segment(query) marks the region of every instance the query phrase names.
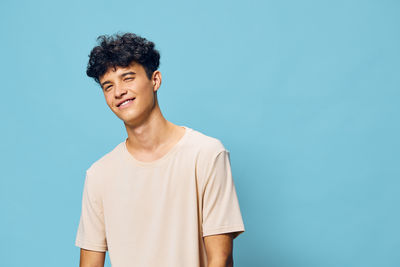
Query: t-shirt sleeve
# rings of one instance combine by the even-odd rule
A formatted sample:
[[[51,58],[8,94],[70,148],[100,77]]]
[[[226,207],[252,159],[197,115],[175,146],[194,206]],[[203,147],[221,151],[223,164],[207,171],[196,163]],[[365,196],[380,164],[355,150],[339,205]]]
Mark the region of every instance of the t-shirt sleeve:
[[[81,214],[78,228],[75,243],[75,245],[81,248],[97,251],[103,252],[108,250],[107,245],[105,232],[104,215],[103,209],[102,202],[99,196],[99,192],[92,182],[88,170],[86,173],[82,198],[82,203]]]
[[[225,149],[217,154],[213,161],[211,168],[206,178],[203,191],[203,209],[202,236],[213,235],[227,233],[234,233],[234,238],[245,231],[235,187],[231,171],[230,158],[230,152]]]

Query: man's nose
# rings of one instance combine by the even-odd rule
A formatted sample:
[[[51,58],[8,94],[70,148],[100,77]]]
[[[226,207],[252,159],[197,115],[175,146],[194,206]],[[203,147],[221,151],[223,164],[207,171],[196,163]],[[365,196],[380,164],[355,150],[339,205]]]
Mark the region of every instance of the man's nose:
[[[115,97],[118,97],[125,93],[126,93],[126,89],[125,89],[123,84],[117,84],[116,83],[115,88],[114,94],[115,92]]]

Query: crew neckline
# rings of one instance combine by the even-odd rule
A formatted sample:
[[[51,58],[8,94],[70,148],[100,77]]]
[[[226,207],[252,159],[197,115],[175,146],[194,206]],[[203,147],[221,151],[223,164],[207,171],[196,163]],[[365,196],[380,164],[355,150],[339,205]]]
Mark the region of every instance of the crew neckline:
[[[165,154],[160,158],[156,160],[148,162],[140,161],[135,158],[128,150],[127,147],[126,142],[128,138],[125,139],[122,143],[122,148],[125,155],[127,159],[137,165],[147,167],[154,166],[159,164],[169,158],[184,142],[187,138],[189,134],[189,133],[192,129],[184,125],[178,125],[181,127],[185,128],[185,132],[184,134],[172,148]]]

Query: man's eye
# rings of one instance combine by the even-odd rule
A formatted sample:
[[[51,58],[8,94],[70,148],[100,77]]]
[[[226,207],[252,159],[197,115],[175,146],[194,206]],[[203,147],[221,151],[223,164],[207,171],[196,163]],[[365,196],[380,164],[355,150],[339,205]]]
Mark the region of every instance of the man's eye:
[[[125,81],[129,80],[133,80],[135,78],[131,77],[129,77],[125,79]]]
[[[107,87],[104,89],[107,90],[112,87],[111,85]]]

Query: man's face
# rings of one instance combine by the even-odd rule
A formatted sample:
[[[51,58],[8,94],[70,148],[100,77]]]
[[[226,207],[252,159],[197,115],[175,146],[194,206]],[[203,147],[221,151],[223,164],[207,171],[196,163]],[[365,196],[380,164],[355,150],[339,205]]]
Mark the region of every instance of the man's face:
[[[161,83],[161,74],[158,70],[154,72],[151,79],[148,78],[142,65],[133,61],[130,66],[123,68],[124,67],[109,68],[103,76],[99,78],[103,93],[107,104],[116,115],[127,124],[138,124],[149,115],[155,104],[155,98],[154,94],[158,89]]]

